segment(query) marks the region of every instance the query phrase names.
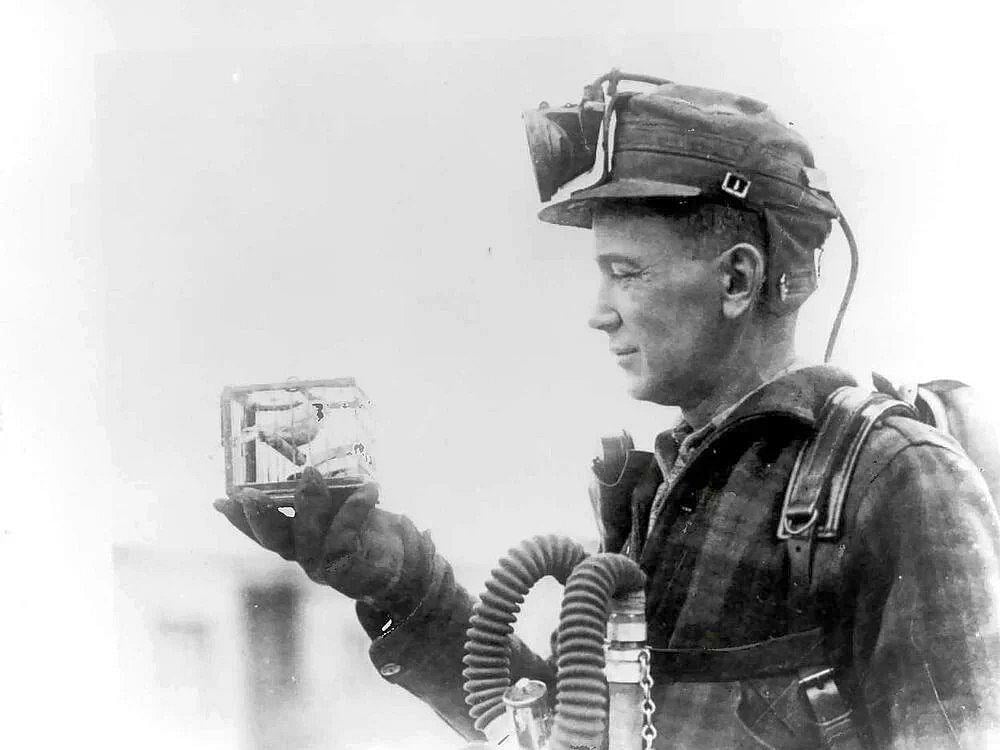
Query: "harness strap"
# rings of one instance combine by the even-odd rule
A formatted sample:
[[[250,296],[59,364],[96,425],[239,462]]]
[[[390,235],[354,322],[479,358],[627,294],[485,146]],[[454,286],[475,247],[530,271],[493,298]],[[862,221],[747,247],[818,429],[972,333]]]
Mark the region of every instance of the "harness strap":
[[[793,469],[785,495],[777,534],[778,538],[787,541],[789,563],[791,615],[794,629],[803,629],[813,623],[808,620],[812,612],[813,548],[815,539],[832,540],[838,538],[841,529],[843,509],[852,475],[864,444],[877,421],[887,414],[897,413],[916,418],[916,413],[909,405],[879,393],[871,393],[862,388],[846,386],[836,390],[829,398],[821,414],[817,433],[801,450]]]
[[[654,680],[672,682],[704,682],[708,681],[733,682],[745,679],[777,676],[809,667],[816,668],[829,662],[823,648],[823,628],[816,628],[737,647],[710,649],[671,649],[650,647]]]
[[[785,495],[777,538],[785,540],[795,536],[803,536],[818,519],[826,499],[826,515],[816,532],[820,539],[835,539],[839,534],[842,511],[850,480],[862,448],[871,430],[879,419],[890,413],[919,418],[913,406],[879,393],[871,393],[862,388],[846,386],[836,390],[829,398],[820,417],[816,434],[801,450],[793,469]]]
[[[945,404],[939,395],[929,388],[918,386],[916,390],[916,405],[919,409],[922,405],[929,413],[924,421],[934,426],[940,430],[948,434],[952,434],[950,422]]]
[[[817,726],[822,746],[834,750],[863,750],[863,745],[856,729],[851,709],[843,698],[834,679],[834,669],[829,667],[820,669],[802,669],[799,674],[799,690],[810,713]]]
[[[831,561],[813,571],[814,544],[817,540],[828,541],[837,539],[840,534],[847,491],[863,446],[876,422],[888,414],[896,413],[916,418],[916,412],[910,405],[880,393],[872,393],[862,388],[846,386],[836,390],[828,399],[821,414],[817,433],[800,451],[786,490],[777,536],[786,541],[789,564],[789,618],[793,628],[800,629],[816,623],[816,598],[839,580],[839,566]],[[836,681],[837,672],[828,662],[820,669],[801,670],[799,674],[799,693],[815,721],[824,747],[840,750],[861,750],[863,745],[850,707],[841,694]]]
[[[850,440],[855,418],[864,408],[870,395],[859,388],[843,387],[838,389],[829,397],[819,418],[817,432],[804,446],[796,459],[785,495],[777,533],[778,538],[786,541],[789,564],[789,589],[790,625],[795,630],[801,630],[813,625],[811,592],[813,549],[819,515],[832,475],[837,471],[843,445]]]
[[[830,479],[830,486],[826,517],[817,534],[820,539],[834,539],[839,536],[843,509],[850,481],[855,469],[862,448],[875,424],[884,417],[891,414],[896,414],[918,419],[917,411],[908,404],[891,398],[882,394],[871,394],[855,416],[853,416],[849,442],[844,450],[840,461]]]

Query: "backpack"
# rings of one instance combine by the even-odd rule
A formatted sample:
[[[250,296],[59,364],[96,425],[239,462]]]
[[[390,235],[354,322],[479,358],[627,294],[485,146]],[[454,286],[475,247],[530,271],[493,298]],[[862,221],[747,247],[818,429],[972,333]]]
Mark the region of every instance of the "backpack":
[[[837,540],[840,530],[845,498],[860,452],[872,428],[883,417],[895,414],[919,420],[953,437],[981,472],[995,503],[1000,496],[1000,443],[974,390],[964,383],[950,380],[937,380],[913,386],[896,387],[887,379],[873,372],[874,393],[862,387],[841,387],[828,397],[821,413],[816,434],[802,447],[790,477],[777,530],[777,538],[786,542],[789,562],[789,604],[793,619],[800,613],[805,622],[812,611],[812,599],[817,580],[824,575],[829,582],[838,574],[837,566],[823,565],[812,556],[816,542]],[[816,721],[825,747],[860,748],[862,731],[837,686],[837,670],[832,666],[801,671],[799,681],[800,692]]]
[[[881,418],[893,414],[919,420],[953,437],[980,471],[995,502],[1000,496],[1000,443],[972,388],[958,381],[940,380],[913,386],[894,387],[885,377],[872,373],[876,392],[857,386],[842,386],[829,396],[820,414],[816,433],[800,450],[787,486],[776,536],[788,544],[792,598],[808,596],[811,589],[813,546],[816,541],[834,540],[839,537],[845,498],[862,448],[871,430]],[[793,610],[808,610],[805,599],[798,603],[791,601]]]
[[[813,610],[813,598],[817,580],[828,585],[840,572],[835,565],[821,563],[831,556],[815,556],[816,543],[838,539],[847,491],[865,440],[879,420],[892,414],[919,420],[953,437],[981,472],[995,503],[1000,497],[1000,443],[974,389],[961,382],[941,379],[912,386],[895,386],[887,379],[873,372],[874,391],[858,386],[842,386],[829,396],[819,416],[817,433],[801,448],[786,489],[776,537],[787,544],[789,567],[789,612],[801,614],[798,624],[793,613],[792,632],[803,637]],[[617,551],[626,540],[622,530],[629,508],[623,501],[638,483],[651,455],[635,449],[630,435],[624,434],[602,438],[603,458],[594,460],[595,483],[591,485],[591,501],[605,547]],[[818,726],[823,747],[858,750],[865,746],[863,720],[856,719],[837,685],[838,673],[834,666],[825,664],[798,670],[799,694]],[[619,502],[607,502],[617,494]]]
[[[872,372],[873,383],[878,391],[913,405],[921,421],[953,437],[981,472],[995,503],[1000,499],[1000,440],[977,391],[966,384],[956,380],[936,380],[916,385],[903,385],[895,388],[885,377]]]

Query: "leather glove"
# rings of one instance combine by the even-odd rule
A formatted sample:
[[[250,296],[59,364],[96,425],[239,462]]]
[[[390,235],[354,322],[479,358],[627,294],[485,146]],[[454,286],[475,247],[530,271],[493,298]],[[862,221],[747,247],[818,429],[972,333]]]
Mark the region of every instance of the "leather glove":
[[[414,611],[426,595],[431,584],[436,550],[428,535],[420,532],[406,516],[387,512],[377,507],[379,490],[374,483],[367,483],[347,497],[339,500],[327,487],[320,473],[310,466],[304,470],[294,496],[294,517],[290,518],[279,511],[264,493],[250,488],[242,488],[215,502],[215,507],[238,529],[263,547],[299,564],[312,580],[328,585],[351,598],[365,603],[396,618],[404,617]]]

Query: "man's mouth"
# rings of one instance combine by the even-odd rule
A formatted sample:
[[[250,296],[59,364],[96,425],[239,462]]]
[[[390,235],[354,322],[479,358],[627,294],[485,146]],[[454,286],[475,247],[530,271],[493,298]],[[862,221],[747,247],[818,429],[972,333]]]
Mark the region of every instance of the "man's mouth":
[[[623,348],[612,348],[611,351],[614,356],[619,360],[626,359],[632,355],[638,353],[638,349],[630,347]]]

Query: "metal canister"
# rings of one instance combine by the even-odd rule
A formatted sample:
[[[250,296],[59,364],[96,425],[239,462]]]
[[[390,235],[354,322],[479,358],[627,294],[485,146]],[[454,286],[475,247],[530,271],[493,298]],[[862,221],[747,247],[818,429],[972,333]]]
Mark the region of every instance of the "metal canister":
[[[526,678],[521,678],[503,694],[503,700],[513,725],[518,747],[522,750],[543,750],[547,745],[551,729],[552,717],[546,698],[547,688],[543,682]]]

